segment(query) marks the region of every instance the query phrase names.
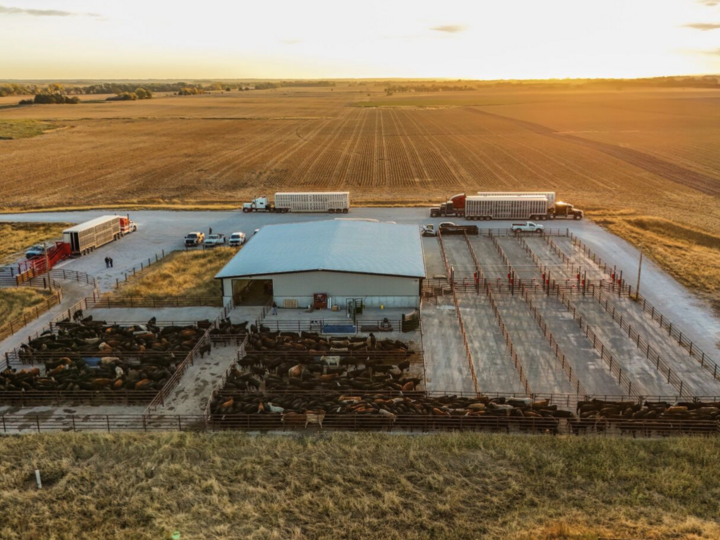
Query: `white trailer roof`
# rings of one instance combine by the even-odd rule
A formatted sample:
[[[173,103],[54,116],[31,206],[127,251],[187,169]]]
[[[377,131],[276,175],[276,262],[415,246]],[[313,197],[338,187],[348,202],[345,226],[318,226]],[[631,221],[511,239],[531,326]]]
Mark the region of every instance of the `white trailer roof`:
[[[347,191],[343,192],[279,192],[274,195],[280,195],[339,195],[349,195],[350,192]]]
[[[120,216],[114,216],[110,215],[96,218],[92,220],[74,226],[63,231],[65,233],[77,232],[81,232],[90,228],[106,223],[115,219],[119,219]]]
[[[318,271],[327,271],[423,278],[425,273],[422,244],[419,228],[413,225],[337,220],[326,220],[302,223],[269,225],[262,228],[246,245],[215,277],[220,278],[236,278],[266,275]]]
[[[486,200],[495,201],[541,201],[548,202],[548,198],[545,196],[524,196],[520,197],[516,196],[500,195],[476,195],[467,197],[466,200],[475,201],[488,201]]]

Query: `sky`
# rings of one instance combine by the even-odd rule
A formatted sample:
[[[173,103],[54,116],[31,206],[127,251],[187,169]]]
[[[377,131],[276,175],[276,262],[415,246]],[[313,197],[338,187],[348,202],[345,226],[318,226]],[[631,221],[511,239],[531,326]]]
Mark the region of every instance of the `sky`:
[[[626,77],[720,73],[720,0],[363,0],[251,0],[220,1],[150,0],[0,0],[0,79],[146,79],[299,78],[390,78],[514,79],[547,78]]]

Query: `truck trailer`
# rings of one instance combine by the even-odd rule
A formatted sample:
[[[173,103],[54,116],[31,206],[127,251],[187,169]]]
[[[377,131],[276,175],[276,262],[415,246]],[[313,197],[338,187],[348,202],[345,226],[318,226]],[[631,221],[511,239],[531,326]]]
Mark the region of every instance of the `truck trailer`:
[[[554,205],[556,201],[556,192],[478,192],[477,195],[480,196],[493,196],[516,197],[546,197],[550,206]]]
[[[273,203],[265,196],[257,198],[250,202],[243,204],[243,212],[276,212],[280,213],[295,212],[317,212],[340,213],[348,213],[350,206],[350,192],[280,192],[275,194]]]
[[[556,202],[555,192],[484,192],[478,195],[470,196],[463,194],[454,195],[449,201],[431,209],[430,213],[431,217],[441,217],[448,216],[465,217],[469,220],[500,220],[504,219],[521,220],[541,220],[561,218],[578,220],[584,217],[582,210],[575,209],[573,205],[561,202]]]
[[[70,246],[69,250],[72,255],[84,255],[112,241],[120,238],[126,233],[122,231],[131,232],[137,229],[135,224],[126,217],[116,216],[103,216],[70,228],[63,231],[63,242]]]

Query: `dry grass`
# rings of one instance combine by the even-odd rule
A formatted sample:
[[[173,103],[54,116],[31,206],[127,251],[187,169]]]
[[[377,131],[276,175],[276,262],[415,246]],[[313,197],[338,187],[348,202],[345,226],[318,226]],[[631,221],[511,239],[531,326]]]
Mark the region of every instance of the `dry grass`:
[[[205,250],[173,252],[141,274],[138,278],[121,287],[116,294],[127,297],[160,297],[181,295],[188,296],[221,297],[222,293],[220,283],[213,278],[231,258],[237,253],[238,249],[221,247]]]
[[[10,539],[169,539],[176,530],[183,539],[441,539],[595,540],[599,538],[708,539],[720,537],[719,502],[720,446],[716,440],[682,438],[659,441],[616,439],[451,434],[413,437],[360,434],[301,438],[229,434],[95,435],[9,436],[0,440],[0,503],[3,509],[0,537]],[[34,485],[34,469],[42,472],[44,487],[38,491]]]
[[[18,256],[22,256],[25,250],[35,244],[44,241],[51,241],[62,238],[62,231],[72,225],[68,223],[16,223],[0,222],[0,236],[3,240],[0,244],[0,262],[14,262]]]
[[[639,216],[629,212],[616,214],[600,214],[594,218],[600,224],[637,246],[642,246],[645,254],[685,285],[702,293],[710,299],[716,308],[720,310],[720,237],[691,227],[683,226],[665,219],[645,216]]]
[[[0,327],[21,317],[25,313],[30,313],[36,305],[38,306],[47,300],[52,294],[48,291],[35,289],[33,288],[0,288]]]

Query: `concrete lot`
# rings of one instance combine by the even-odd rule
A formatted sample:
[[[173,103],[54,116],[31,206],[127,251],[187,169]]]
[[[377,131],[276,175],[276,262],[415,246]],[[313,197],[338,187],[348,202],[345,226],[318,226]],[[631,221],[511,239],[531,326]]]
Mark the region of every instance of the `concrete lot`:
[[[471,393],[475,391],[469,367],[467,361],[454,303],[451,296],[444,296],[432,301],[423,302],[421,313],[422,321],[423,342],[427,377],[426,382],[427,389],[431,391],[446,392],[450,394],[462,392]]]
[[[210,226],[214,231],[229,234],[235,231],[250,233],[257,228],[276,223],[290,223],[335,218],[328,214],[245,214],[240,211],[228,211],[216,212],[134,211],[129,214],[139,227],[138,232],[102,248],[89,256],[63,263],[63,267],[88,272],[99,277],[101,290],[109,290],[118,278],[163,250],[168,251],[183,248],[183,234],[194,230],[207,231]],[[694,295],[646,258],[643,264],[643,294],[668,317],[684,327],[684,332],[707,353],[718,356],[720,337],[720,320],[708,304]],[[623,269],[626,276],[636,276],[639,253],[632,245],[606,231],[591,221],[586,219],[581,221],[555,221],[553,226],[572,231],[604,260]],[[427,208],[359,208],[352,209],[348,217],[373,219],[409,224],[441,223],[446,218],[429,218]],[[80,223],[99,216],[116,213],[122,216],[128,212],[119,210],[105,211],[86,211],[8,214],[0,215],[2,221],[43,222],[69,222]],[[507,228],[510,222],[506,221],[472,222],[481,228]],[[109,255],[115,259],[115,267],[107,270],[102,259]],[[428,268],[428,275],[445,272],[444,268]],[[482,239],[472,238],[473,245]]]
[[[192,323],[203,320],[208,320],[213,321],[217,317],[222,308],[200,307],[168,308],[109,308],[91,309],[86,311],[85,315],[92,315],[95,320],[100,320],[110,322],[134,322],[143,323],[155,316],[157,321],[168,322],[174,322],[178,325]]]
[[[463,294],[459,296],[460,309],[481,391],[491,391],[513,393],[523,393],[524,389],[490,305],[489,300],[486,295]]]
[[[140,230],[85,257],[65,262],[60,267],[87,272],[98,277],[101,290],[109,290],[120,275],[164,250],[181,249],[184,232],[212,229],[228,234],[240,230],[251,234],[253,229],[269,224],[333,218],[326,215],[247,215],[240,212],[186,212],[149,211],[131,213]],[[452,393],[474,391],[452,295],[422,301],[422,332],[376,334],[378,338],[390,337],[411,342],[411,346],[424,349],[428,390]],[[520,392],[524,391],[486,294],[459,293],[460,310],[481,392]],[[519,355],[533,392],[570,393],[574,390],[523,298],[497,293],[496,302]],[[716,344],[720,339],[720,322],[710,308],[647,260],[643,267],[643,294],[714,359],[720,358]],[[538,295],[533,301],[588,393],[615,395],[624,393],[599,355],[559,300]],[[678,393],[594,299],[572,296],[572,300],[642,394],[672,396]],[[688,390],[697,395],[720,395],[720,384],[630,300],[613,298],[614,304],[681,378]],[[168,414],[201,414],[213,388],[234,358],[235,347],[217,348],[187,372],[161,412]],[[586,220],[560,224],[568,227],[608,262],[624,268],[627,279],[636,273],[635,259],[637,252],[628,244]],[[100,320],[143,322],[154,316],[163,321],[189,322],[217,317],[220,308],[100,309],[87,312]],[[469,240],[487,280],[507,283],[507,268],[490,238],[472,235]],[[524,281],[540,280],[541,272],[515,237],[498,237],[498,242]],[[354,209],[351,216],[416,224],[439,222],[444,220],[427,218],[427,209]],[[443,239],[447,256],[457,275],[471,277],[476,267],[464,237],[454,235]],[[574,274],[541,238],[526,237],[526,243],[559,280],[574,280]],[[142,408],[108,407],[47,408],[21,409],[20,414],[140,414]],[[9,221],[62,221],[81,222],[112,211],[3,215]],[[277,316],[268,315],[265,323],[272,328],[272,322],[323,319],[347,320],[345,312],[309,312],[280,309]],[[422,241],[428,277],[447,274],[438,239],[424,237]],[[553,241],[575,263],[581,265],[591,280],[607,277],[566,238],[554,237]],[[231,313],[232,322],[255,321],[263,309],[258,306],[240,306]],[[395,324],[403,310],[367,310],[362,320],[389,318]],[[43,318],[25,331],[0,344],[3,350],[43,324]],[[80,298],[86,289],[68,285],[69,299]],[[479,227],[508,227],[508,222],[477,222]],[[107,270],[102,259],[109,255],[115,259],[115,267]],[[0,414],[14,412],[5,406]],[[177,230],[180,217],[183,229]]]

